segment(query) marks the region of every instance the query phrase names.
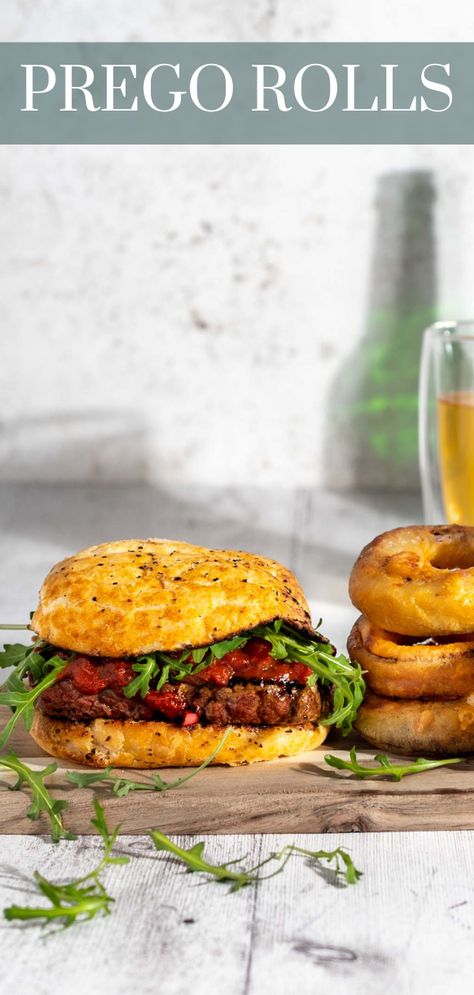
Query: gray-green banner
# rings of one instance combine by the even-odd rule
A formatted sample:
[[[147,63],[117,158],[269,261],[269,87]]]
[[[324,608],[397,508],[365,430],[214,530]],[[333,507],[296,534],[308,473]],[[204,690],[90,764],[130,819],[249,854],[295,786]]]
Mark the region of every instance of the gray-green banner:
[[[17,43],[0,45],[0,144],[471,144],[474,140],[474,44],[468,43],[340,43],[201,43],[197,44],[151,43]]]

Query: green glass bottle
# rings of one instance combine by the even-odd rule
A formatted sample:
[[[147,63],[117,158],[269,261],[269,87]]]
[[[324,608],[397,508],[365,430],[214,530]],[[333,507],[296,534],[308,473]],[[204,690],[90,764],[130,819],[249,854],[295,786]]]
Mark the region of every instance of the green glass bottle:
[[[436,273],[433,211],[435,195],[432,174],[427,171],[392,172],[379,180],[376,204],[377,215],[368,313],[365,331],[355,351],[338,374],[330,392],[329,426],[326,451],[327,481],[330,486],[415,490],[419,487],[417,446],[417,404],[420,349],[424,329],[436,319]]]

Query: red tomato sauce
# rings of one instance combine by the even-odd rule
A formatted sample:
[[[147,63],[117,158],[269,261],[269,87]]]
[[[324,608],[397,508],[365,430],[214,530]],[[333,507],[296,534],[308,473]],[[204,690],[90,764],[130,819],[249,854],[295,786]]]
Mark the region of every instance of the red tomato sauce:
[[[270,643],[260,638],[251,638],[243,648],[234,650],[225,655],[221,661],[217,661],[198,673],[199,681],[203,683],[213,683],[225,687],[233,677],[251,681],[297,682],[304,685],[312,672],[311,668],[301,663],[289,663],[277,661],[270,655],[271,647]]]
[[[76,656],[67,666],[64,670],[59,673],[57,680],[67,678],[71,679],[78,690],[86,694],[95,694],[106,688],[122,688],[129,684],[136,675],[133,670],[131,661],[121,660],[107,660],[103,662],[98,662],[97,658],[91,658],[84,656]]]
[[[225,687],[234,679],[282,683],[293,682],[304,685],[313,671],[302,663],[276,661],[270,654],[271,644],[260,638],[251,638],[243,647],[229,652],[220,660],[215,660],[206,668],[184,679],[183,683]],[[132,660],[100,659],[77,655],[58,676],[58,681],[68,677],[82,694],[96,694],[107,688],[122,689],[136,676],[132,668]],[[184,697],[168,685],[163,690],[150,690],[145,699],[149,705],[172,719],[184,711],[186,704]]]
[[[179,691],[168,686],[160,691],[153,690],[149,691],[144,698],[145,702],[152,708],[163,714],[168,718],[172,720],[178,718],[185,712],[187,703],[185,697]]]

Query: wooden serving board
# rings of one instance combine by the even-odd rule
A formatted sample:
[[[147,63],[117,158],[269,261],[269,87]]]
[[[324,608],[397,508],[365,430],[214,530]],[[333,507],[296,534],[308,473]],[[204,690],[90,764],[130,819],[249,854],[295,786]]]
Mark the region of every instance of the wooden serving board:
[[[124,798],[116,798],[109,789],[98,785],[93,790],[98,798],[106,802],[111,824],[122,822],[122,832],[141,833],[156,827],[168,834],[284,833],[466,829],[474,829],[474,758],[452,767],[441,768],[407,777],[399,783],[383,779],[359,780],[331,769],[324,762],[325,752],[346,757],[352,742],[330,739],[320,749],[297,757],[237,768],[219,767],[207,768],[181,788],[167,792],[133,793]],[[65,771],[73,766],[63,765],[49,780],[53,794],[69,801],[64,820],[74,833],[91,833],[92,789],[78,789],[66,781]],[[48,822],[45,816],[34,822],[26,817],[29,800],[28,791],[0,792],[0,834],[48,834]],[[22,729],[18,729],[10,745],[25,762],[37,768],[43,767],[49,758]],[[371,759],[375,751],[362,742],[357,741],[358,754],[363,762]],[[164,779],[171,780],[183,775],[183,768],[161,771]],[[0,786],[12,785],[16,777],[0,770]],[[122,771],[126,775],[140,780],[141,772]],[[4,721],[6,709],[0,710],[0,727]]]

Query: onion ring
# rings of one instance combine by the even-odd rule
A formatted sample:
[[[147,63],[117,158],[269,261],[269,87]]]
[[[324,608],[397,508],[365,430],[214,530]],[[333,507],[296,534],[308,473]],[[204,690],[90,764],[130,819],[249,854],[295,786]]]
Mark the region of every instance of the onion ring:
[[[380,749],[385,749],[395,753],[429,755],[444,755],[455,756],[474,751],[474,693],[452,701],[410,700],[401,701],[383,697],[368,692],[358,713],[355,726],[365,740]]]
[[[455,641],[445,641],[435,644],[417,643],[412,640],[373,626],[365,617],[361,616],[354,625],[348,640],[348,650],[350,658],[361,665],[368,686],[379,695],[394,698],[410,699],[424,697],[445,700],[459,698],[474,691],[474,635],[459,638]]]
[[[379,536],[363,549],[354,566],[350,577],[349,592],[354,605],[379,628],[409,636],[432,637],[474,633],[474,527],[450,526],[413,526],[391,530]]]

